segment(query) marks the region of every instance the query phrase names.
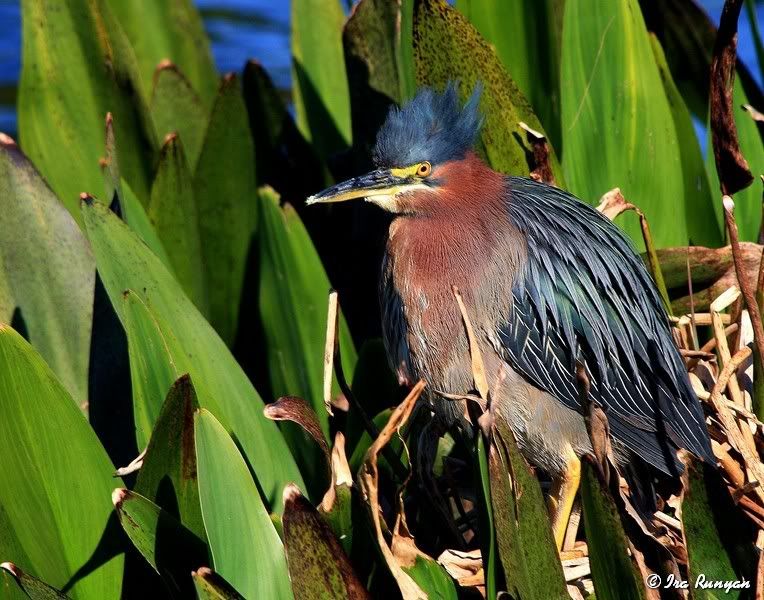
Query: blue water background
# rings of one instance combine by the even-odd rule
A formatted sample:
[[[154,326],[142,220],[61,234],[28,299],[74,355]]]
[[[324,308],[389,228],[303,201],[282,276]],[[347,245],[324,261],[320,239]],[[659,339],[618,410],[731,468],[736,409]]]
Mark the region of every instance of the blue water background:
[[[290,89],[290,58],[289,35],[290,1],[286,0],[196,0],[212,42],[212,50],[216,64],[221,72],[240,71],[247,60],[251,58],[258,59],[268,70],[279,88],[286,90]],[[15,99],[20,67],[21,37],[19,0],[0,0],[0,131],[16,136]],[[739,54],[761,85],[761,71],[758,67],[752,36],[745,9],[741,14],[739,30]],[[703,0],[701,4],[716,23],[723,7],[723,0]],[[764,16],[764,2],[758,2],[756,10],[760,25]],[[703,135],[700,141],[705,142]]]

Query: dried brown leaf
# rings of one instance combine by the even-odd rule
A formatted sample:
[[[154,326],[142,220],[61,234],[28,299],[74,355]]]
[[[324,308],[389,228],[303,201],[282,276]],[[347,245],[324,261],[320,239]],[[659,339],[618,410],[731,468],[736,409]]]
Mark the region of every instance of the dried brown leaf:
[[[735,75],[738,17],[744,0],[726,0],[722,12],[715,42],[711,64],[710,87],[710,122],[714,155],[722,193],[732,194],[749,186],[754,179],[747,162],[740,149],[734,114],[733,95],[733,87]]]

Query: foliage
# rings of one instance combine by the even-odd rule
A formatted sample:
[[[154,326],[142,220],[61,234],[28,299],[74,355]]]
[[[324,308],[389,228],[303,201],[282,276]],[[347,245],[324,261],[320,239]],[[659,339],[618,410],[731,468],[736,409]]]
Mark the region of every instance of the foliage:
[[[704,159],[692,119],[707,122],[708,74],[714,28],[690,2],[551,0],[359,0],[346,14],[340,0],[292,0],[292,111],[259,63],[250,60],[238,74],[217,74],[200,17],[191,0],[23,0],[23,66],[17,106],[21,145],[0,135],[0,597],[96,599],[160,595],[207,598],[463,597],[507,591],[518,599],[565,597],[570,591],[602,597],[650,597],[643,583],[648,573],[752,579],[756,535],[764,526],[764,494],[754,477],[764,472],[759,453],[764,425],[746,407],[745,351],[752,340],[738,306],[725,316],[712,300],[734,283],[759,282],[760,246],[723,247],[725,225],[711,139]],[[390,106],[411,97],[419,84],[441,89],[454,79],[463,99],[481,82],[484,123],[477,150],[495,169],[510,174],[551,178],[595,206],[615,186],[646,218],[674,307],[677,337],[710,420],[721,471],[692,465],[679,489],[661,490],[661,529],[650,529],[616,484],[587,462],[582,482],[583,532],[572,526],[559,561],[537,478],[506,427],[443,435],[416,406],[420,385],[406,399],[385,363],[376,310],[376,275],[386,222],[340,209],[305,211],[304,196],[369,165],[369,147]],[[744,243],[761,239],[761,189],[752,186],[736,194],[738,227]],[[741,109],[734,113],[741,148],[755,176],[761,174],[764,156],[760,124]],[[645,246],[644,224],[625,203],[613,213],[638,248]],[[763,98],[749,73],[740,65],[733,105]],[[714,325],[713,342],[699,344],[702,323]],[[126,450],[141,456],[113,475]],[[343,311],[327,300],[332,284],[339,289]]]

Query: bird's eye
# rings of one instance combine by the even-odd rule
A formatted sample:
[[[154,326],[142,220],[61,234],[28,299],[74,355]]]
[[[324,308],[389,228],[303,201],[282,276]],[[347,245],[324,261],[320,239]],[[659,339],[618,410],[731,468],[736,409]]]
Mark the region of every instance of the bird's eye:
[[[418,166],[417,171],[417,175],[420,177],[427,177],[431,174],[432,168],[431,164],[429,162],[425,161]]]

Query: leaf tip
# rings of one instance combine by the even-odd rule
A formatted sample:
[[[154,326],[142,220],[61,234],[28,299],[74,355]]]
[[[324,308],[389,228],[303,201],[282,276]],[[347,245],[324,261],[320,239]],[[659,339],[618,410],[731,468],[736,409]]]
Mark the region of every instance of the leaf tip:
[[[14,577],[18,579],[22,573],[20,569],[12,562],[4,562],[0,564],[0,569],[4,570],[10,573]]]
[[[155,70],[158,72],[159,71],[167,69],[176,69],[176,65],[168,58],[164,58],[159,61]]]
[[[213,572],[209,567],[203,566],[197,569],[196,571],[192,571],[191,576],[201,578],[203,579],[209,577]]]
[[[12,149],[16,149],[17,145],[14,139],[10,136],[0,131],[0,145]]]
[[[164,139],[163,144],[163,150],[168,146],[173,144],[179,139],[179,134],[174,131],[167,134]]]
[[[302,493],[296,484],[290,483],[284,488],[283,497],[284,506],[286,507],[288,504],[292,504],[297,501],[302,497]]]
[[[128,490],[124,488],[115,488],[112,493],[112,503],[115,509],[120,510],[124,501],[125,501],[129,494]]]

